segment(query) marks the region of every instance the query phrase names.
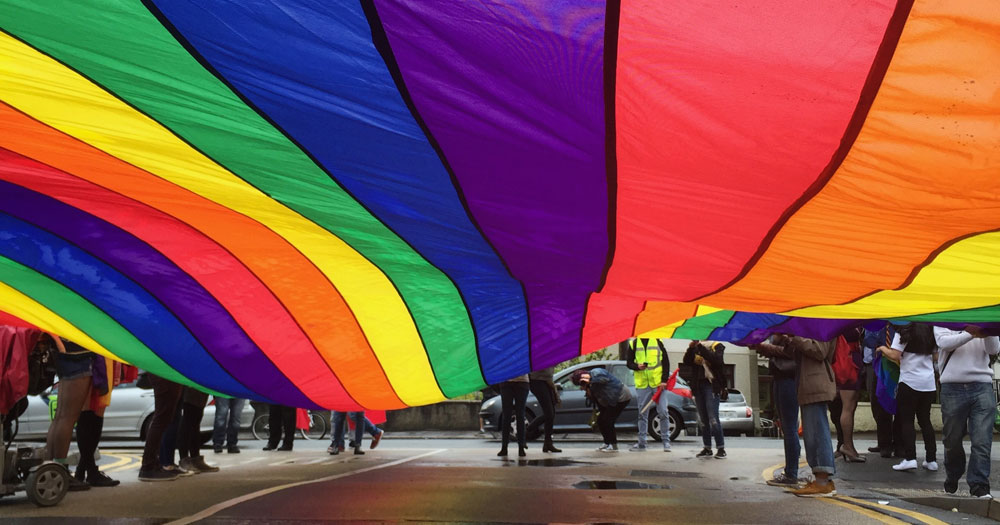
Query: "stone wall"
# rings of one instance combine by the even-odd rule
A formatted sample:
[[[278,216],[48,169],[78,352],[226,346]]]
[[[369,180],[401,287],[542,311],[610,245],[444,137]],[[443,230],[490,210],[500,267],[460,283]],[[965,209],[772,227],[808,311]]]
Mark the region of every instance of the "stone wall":
[[[385,428],[389,431],[457,430],[479,430],[479,409],[482,401],[474,400],[450,400],[430,405],[388,411]]]

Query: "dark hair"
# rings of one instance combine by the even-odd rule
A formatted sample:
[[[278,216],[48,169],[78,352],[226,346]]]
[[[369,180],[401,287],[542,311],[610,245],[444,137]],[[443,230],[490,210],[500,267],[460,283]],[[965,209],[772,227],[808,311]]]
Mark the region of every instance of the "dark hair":
[[[588,372],[583,369],[577,369],[572,375],[572,380],[573,384],[579,386],[581,382],[582,377]]]
[[[937,346],[932,327],[925,324],[915,323],[911,323],[898,328],[901,343],[905,346],[905,352],[909,353],[927,355],[932,354],[937,348]]]

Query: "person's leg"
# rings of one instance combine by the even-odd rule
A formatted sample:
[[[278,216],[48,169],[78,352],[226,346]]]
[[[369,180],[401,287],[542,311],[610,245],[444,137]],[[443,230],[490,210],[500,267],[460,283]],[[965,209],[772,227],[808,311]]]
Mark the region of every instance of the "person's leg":
[[[268,442],[265,448],[268,449],[276,449],[281,440],[283,407],[281,405],[273,404],[269,404],[268,423]]]
[[[542,411],[541,415],[536,416],[529,426],[532,429],[544,426],[544,443],[551,444],[554,419],[554,409],[555,405],[552,393],[548,383],[544,381],[532,380],[529,385],[531,393],[534,394]]]
[[[234,398],[229,400],[229,412],[226,427],[226,445],[230,451],[238,451],[237,442],[238,444],[238,436],[241,425],[241,416],[246,400]]]
[[[617,436],[612,434],[614,424],[613,413],[613,407],[600,406],[597,420],[597,424],[600,431],[605,445],[611,445]]]
[[[917,403],[917,393],[904,383],[899,383],[897,394],[897,417],[901,420],[900,425],[902,445],[904,454],[903,458],[907,461],[915,460],[916,458],[914,418],[916,413]]]
[[[175,412],[182,393],[182,386],[157,376],[152,376],[151,380],[153,384],[154,400],[154,412],[146,436],[140,473],[160,470],[160,444],[166,429],[174,418]]]
[[[648,430],[648,419],[649,411],[643,412],[642,409],[648,404],[652,397],[655,390],[654,388],[637,388],[636,391],[638,405],[637,418],[638,434],[637,439],[637,443],[639,447],[645,448],[647,444]]]
[[[96,475],[97,468],[96,464],[95,455],[98,443],[100,433],[98,417],[94,411],[90,410],[83,410],[79,416],[76,427],[76,440],[78,445],[79,455],[79,461],[75,473],[75,477],[79,480],[83,482],[88,475]]]
[[[694,395],[703,443],[705,449],[711,449],[711,438],[708,405],[708,398],[712,396],[710,386],[707,390],[707,394],[705,388],[699,386],[694,390]]]
[[[842,403],[842,409],[840,417],[840,421],[842,433],[843,448],[844,452],[856,457],[858,453],[854,444],[853,437],[854,422],[856,409],[860,395],[860,390],[840,390],[840,396]]]
[[[525,426],[526,410],[526,401],[529,391],[529,384],[523,383],[516,383],[514,391],[514,406],[516,418],[516,426],[518,435],[519,455],[524,457],[526,446],[526,430]]]
[[[213,446],[216,452],[221,452],[225,443],[230,412],[232,403],[236,400],[217,396],[215,399],[215,413],[213,425]]]
[[[617,419],[630,402],[621,402],[612,407],[602,408],[602,411],[607,409],[608,413],[607,421],[608,443],[617,448],[617,434],[615,426]]]
[[[775,405],[778,409],[784,441],[785,463],[785,476],[793,480],[798,479],[798,466],[801,449],[798,434],[798,421],[799,407],[797,397],[797,387],[795,378],[781,378],[775,380]]]
[[[349,412],[349,416],[354,423],[354,435],[353,439],[354,449],[354,453],[358,455],[365,454],[361,449],[362,445],[365,425],[364,426],[365,415],[364,411]]]
[[[59,381],[56,413],[48,431],[46,443],[46,457],[60,463],[65,464],[74,428],[84,405],[89,399],[88,395],[92,379],[90,374],[86,374]]]
[[[805,404],[801,408],[803,423],[803,438],[807,454],[807,460],[818,482],[823,483],[835,473],[832,442],[830,436],[829,421],[827,411],[827,403],[820,403]]]
[[[184,387],[180,387],[181,397],[176,403],[172,418],[163,434],[162,440],[159,453],[161,466],[166,467],[176,465],[175,458],[175,453],[177,449],[177,442],[180,431],[180,424],[182,417],[183,407],[183,403],[182,399]]]
[[[284,436],[281,448],[279,449],[287,451],[292,450],[296,431],[296,408],[287,406],[282,406],[282,411],[281,415],[282,421],[282,429]]]
[[[707,407],[709,414],[710,429],[715,438],[716,446],[717,449],[724,449],[725,445],[724,440],[724,434],[719,415],[720,403],[720,397],[711,392],[707,403]]]
[[[916,417],[920,427],[924,444],[925,454],[925,461],[928,463],[936,463],[936,435],[930,417],[930,410],[936,396],[936,392],[931,391],[929,392],[918,392],[917,396]]]
[[[670,422],[669,403],[669,397],[664,391],[661,395],[656,405],[656,409],[659,416],[661,440],[665,451],[669,451],[671,448],[669,420]],[[676,424],[683,425],[683,421],[677,421]]]
[[[506,455],[507,448],[510,440],[510,418],[512,417],[514,409],[514,394],[513,389],[508,382],[500,384],[500,391],[502,407],[501,418],[499,422],[501,433],[502,442],[501,451],[502,455]]]
[[[345,412],[337,411],[332,411],[332,440],[329,452],[336,455],[340,450],[344,448],[344,438]]]
[[[876,424],[877,444],[878,452],[884,455],[892,453],[892,415],[888,413],[878,400],[876,392],[877,388],[877,379],[875,375],[874,368],[870,365],[866,365],[866,385],[869,397],[872,416]]]
[[[975,383],[970,385],[971,403],[968,425],[971,447],[966,478],[973,496],[981,496],[990,494],[991,450],[996,407],[996,399],[991,383]]]
[[[942,383],[940,397],[943,425],[943,436],[944,462],[946,477],[944,485],[946,491],[953,494],[957,489],[958,481],[965,472],[966,464],[966,457],[962,441],[966,432],[970,411],[972,404],[966,392],[966,384]]]
[[[188,388],[184,396],[184,410],[182,418],[182,427],[184,430],[183,439],[180,446],[184,449],[182,456],[186,456],[193,459],[200,457],[201,439],[200,424],[203,417],[208,395],[202,392]]]
[[[844,443],[844,437],[841,422],[841,417],[843,409],[843,404],[838,390],[838,392],[836,396],[828,405],[830,416],[836,430],[837,440],[837,445],[834,451],[839,451],[842,447]]]

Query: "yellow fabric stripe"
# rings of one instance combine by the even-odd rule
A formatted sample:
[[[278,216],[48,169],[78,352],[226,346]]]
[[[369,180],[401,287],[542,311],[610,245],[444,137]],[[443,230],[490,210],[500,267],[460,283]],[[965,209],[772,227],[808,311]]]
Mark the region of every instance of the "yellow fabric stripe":
[[[845,305],[820,306],[797,309],[786,314],[795,316],[830,318],[875,318],[902,317],[927,313],[952,311],[994,305],[1000,295],[1000,260],[996,257],[1000,250],[1000,233],[988,233],[971,237],[958,242],[944,250],[927,266],[920,271],[911,284],[900,290],[885,290]]]
[[[130,107],[73,71],[6,34],[0,34],[0,97],[9,104],[45,123],[123,160],[262,223],[286,239],[317,266],[331,281],[351,308],[400,399],[410,405],[422,405],[445,399],[437,385],[415,324],[400,296],[384,273],[336,236],[273,200],[196,151],[159,124]]]

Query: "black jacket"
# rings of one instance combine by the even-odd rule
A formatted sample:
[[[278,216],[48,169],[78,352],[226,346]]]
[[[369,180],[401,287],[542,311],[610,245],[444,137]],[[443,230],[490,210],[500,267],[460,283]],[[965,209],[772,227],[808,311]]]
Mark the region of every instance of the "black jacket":
[[[714,377],[712,384],[713,391],[717,394],[721,394],[722,390],[727,388],[728,381],[726,375],[724,360],[724,345],[716,343],[720,349],[713,351],[700,343],[688,348],[683,359],[684,364],[692,366],[694,370],[694,380],[691,386],[697,388],[704,384],[707,380],[705,376],[704,368],[700,365],[695,363],[695,357],[699,355],[707,362]]]

